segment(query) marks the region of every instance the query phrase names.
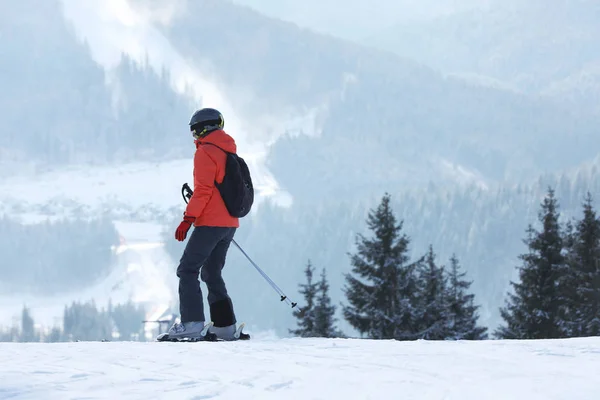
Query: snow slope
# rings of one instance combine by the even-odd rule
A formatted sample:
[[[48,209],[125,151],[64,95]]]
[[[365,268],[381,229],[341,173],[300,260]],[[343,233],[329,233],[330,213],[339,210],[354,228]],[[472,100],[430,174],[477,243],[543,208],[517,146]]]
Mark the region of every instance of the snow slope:
[[[161,242],[140,242],[134,243],[126,243],[115,249],[115,263],[109,275],[90,286],[73,288],[73,290],[55,295],[41,296],[37,294],[8,294],[0,293],[0,326],[19,326],[21,322],[21,312],[24,305],[28,307],[35,322],[40,329],[50,330],[54,326],[62,326],[65,305],[70,305],[73,301],[86,302],[93,300],[98,308],[107,308],[109,303],[124,304],[130,301],[144,306],[147,311],[146,319],[155,320],[173,306],[177,295],[177,279],[175,275],[176,264],[167,254]]]
[[[588,338],[561,340],[460,342],[404,342],[349,339],[281,339],[258,337],[249,342],[217,343],[163,343],[91,342],[48,344],[0,343],[0,398],[5,399],[190,399],[303,399],[442,399],[446,400],[519,399],[535,400],[566,399],[597,399],[600,388],[600,338]]]

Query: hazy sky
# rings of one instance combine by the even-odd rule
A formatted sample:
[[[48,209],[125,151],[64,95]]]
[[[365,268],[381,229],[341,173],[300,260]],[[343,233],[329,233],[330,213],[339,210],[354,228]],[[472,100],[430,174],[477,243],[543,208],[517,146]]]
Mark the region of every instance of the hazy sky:
[[[348,0],[344,1],[336,0],[232,0],[233,2],[251,7],[265,14],[292,22],[301,26],[327,33],[354,39],[362,39],[385,28],[398,22],[414,19],[426,19],[471,8],[475,6],[482,7],[493,0]]]

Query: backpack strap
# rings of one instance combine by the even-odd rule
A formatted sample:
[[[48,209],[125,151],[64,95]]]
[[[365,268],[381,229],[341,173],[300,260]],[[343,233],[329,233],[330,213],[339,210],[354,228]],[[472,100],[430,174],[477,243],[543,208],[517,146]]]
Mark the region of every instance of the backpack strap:
[[[203,144],[207,144],[215,147],[219,149],[225,153],[226,157],[226,159],[231,154],[235,154],[226,151],[222,148],[219,146],[212,143],[205,142],[207,143],[201,143],[201,145]],[[225,179],[225,175],[227,171],[226,164],[223,171],[223,180]],[[214,182],[216,187],[218,188],[220,184],[215,177],[215,178]],[[208,157],[211,158],[216,164],[216,162],[213,157],[209,156],[211,155],[207,153]]]
[[[202,145],[210,145],[216,147],[227,154],[234,154],[232,153],[231,153],[225,150],[219,146],[215,144],[208,142],[204,142],[206,143],[199,143]]]

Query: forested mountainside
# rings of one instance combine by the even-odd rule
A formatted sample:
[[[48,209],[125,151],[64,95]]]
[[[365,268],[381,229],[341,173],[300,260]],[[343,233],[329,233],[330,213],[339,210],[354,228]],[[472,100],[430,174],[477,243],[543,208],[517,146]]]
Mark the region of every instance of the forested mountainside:
[[[75,292],[79,289],[87,287],[106,277],[114,266],[114,255],[112,247],[119,244],[119,237],[111,220],[105,217],[93,220],[80,219],[51,221],[35,224],[21,224],[19,220],[8,216],[0,216],[0,253],[2,257],[0,261],[0,294],[9,293],[16,296],[27,294],[33,294],[44,296]]]
[[[181,155],[186,138],[187,120],[192,107],[187,100],[176,94],[170,89],[168,72],[157,74],[146,66],[134,64],[125,54],[116,70],[106,71],[92,59],[89,49],[85,42],[81,42],[63,16],[60,0],[42,1],[26,0],[17,2],[4,1],[0,5],[0,106],[3,111],[0,116],[0,133],[3,139],[0,145],[0,166],[14,163],[31,162],[52,165],[71,163],[122,161],[151,156],[158,158]]]
[[[280,22],[267,23],[265,18],[247,9],[238,9],[227,2],[205,0],[189,4],[189,12],[180,14],[164,31],[176,46],[225,86],[239,87],[256,95],[250,99],[243,97],[235,104],[246,106],[256,115],[285,107],[319,107],[319,135],[306,128],[313,136],[293,135],[276,143],[271,152],[270,165],[281,184],[297,198],[310,197],[317,201],[335,193],[351,195],[346,188],[362,191],[393,185],[411,185],[431,181],[492,183],[505,180],[533,179],[543,171],[557,171],[593,157],[600,141],[596,117],[575,115],[539,98],[470,84],[445,77],[403,58],[301,30],[291,24]],[[193,24],[193,15],[211,16],[200,26]]]
[[[277,179],[298,197],[312,193],[336,192],[352,184],[365,190],[375,183],[378,189],[391,178],[399,185],[445,180],[490,183],[498,180],[536,177],[539,172],[572,166],[593,156],[598,140],[595,117],[573,115],[542,100],[449,79],[411,61],[393,55],[304,30],[292,24],[274,20],[228,2],[206,0],[187,3],[187,12],[177,14],[168,26],[159,26],[173,46],[204,74],[223,88],[249,132],[264,119],[315,112],[316,126],[306,125],[299,128],[320,138],[302,136],[284,140],[272,150],[271,165]],[[172,91],[168,71],[157,73],[148,66],[137,65],[125,56],[117,69],[106,72],[92,60],[90,53],[61,14],[59,1],[48,1],[38,8],[27,2],[3,4],[3,29],[12,40],[1,40],[3,79],[0,101],[7,111],[0,119],[7,139],[2,145],[3,160],[13,159],[57,163],[175,157],[188,154],[187,120],[195,104]],[[255,136],[269,142],[286,130],[283,124],[280,132],[256,132]],[[203,24],[193,23],[195,14],[205,16]],[[461,172],[449,172],[448,165],[455,165]],[[14,79],[24,70],[28,79]],[[334,182],[329,176],[344,170]],[[376,169],[363,168],[377,160]],[[303,169],[294,168],[300,161]]]

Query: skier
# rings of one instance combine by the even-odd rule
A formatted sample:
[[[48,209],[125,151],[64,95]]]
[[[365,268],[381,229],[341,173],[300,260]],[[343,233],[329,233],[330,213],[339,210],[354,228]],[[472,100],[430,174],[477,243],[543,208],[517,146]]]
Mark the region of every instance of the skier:
[[[194,113],[189,123],[191,132],[195,140],[196,150],[194,157],[194,189],[181,222],[175,232],[176,241],[184,241],[193,224],[194,228],[181,258],[177,271],[179,281],[180,323],[173,324],[168,333],[170,338],[200,338],[205,322],[202,293],[200,287],[199,277],[206,283],[208,290],[208,299],[211,321],[215,324],[208,330],[222,340],[233,340],[237,324],[232,302],[221,274],[230,244],[239,225],[239,219],[230,214],[215,182],[223,182],[227,160],[227,152],[235,154],[237,149],[234,139],[223,130],[224,124],[224,117],[218,110],[211,108],[203,108]]]

